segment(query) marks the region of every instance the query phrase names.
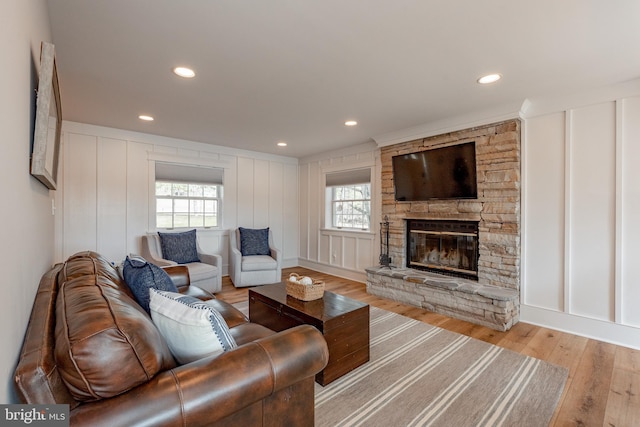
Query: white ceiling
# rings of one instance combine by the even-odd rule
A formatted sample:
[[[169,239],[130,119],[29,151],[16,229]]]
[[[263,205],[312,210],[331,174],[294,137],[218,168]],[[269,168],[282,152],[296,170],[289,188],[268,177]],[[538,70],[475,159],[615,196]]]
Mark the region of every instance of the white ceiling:
[[[300,157],[380,139],[400,131],[453,117],[492,111],[517,111],[524,100],[585,90],[640,78],[640,0],[631,0],[253,0],[48,0],[65,120],[86,123],[294,157]],[[198,75],[190,81],[172,75],[173,66],[190,65]],[[503,73],[502,82],[480,87],[475,79],[489,72]],[[156,120],[148,124],[137,119],[138,114],[151,114]],[[356,119],[360,124],[352,129],[342,125],[346,119]],[[287,148],[275,147],[278,141],[287,141]]]

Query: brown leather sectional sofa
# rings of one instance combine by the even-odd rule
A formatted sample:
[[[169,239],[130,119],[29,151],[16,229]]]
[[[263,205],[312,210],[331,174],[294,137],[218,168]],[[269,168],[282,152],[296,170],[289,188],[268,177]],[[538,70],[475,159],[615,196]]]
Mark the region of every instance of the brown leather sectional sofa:
[[[178,366],[149,316],[135,301],[129,289],[113,266],[96,252],[82,252],[55,266],[42,277],[35,300],[15,376],[16,391],[24,403],[45,404],[59,403],[70,404],[70,425],[105,426],[260,426],[265,425],[308,426],[314,424],[314,377],[328,362],[326,341],[314,327],[304,325],[278,333],[248,321],[244,315],[229,304],[219,300],[210,302],[225,318],[238,347],[219,355]],[[205,300],[213,298],[212,294],[190,285],[186,267],[177,266],[166,269],[181,292]]]

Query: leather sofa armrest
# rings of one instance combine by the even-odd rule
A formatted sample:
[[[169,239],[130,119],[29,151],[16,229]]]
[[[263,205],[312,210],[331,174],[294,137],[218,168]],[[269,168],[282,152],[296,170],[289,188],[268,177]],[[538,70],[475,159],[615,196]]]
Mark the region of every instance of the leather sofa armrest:
[[[149,382],[116,397],[93,403],[82,405],[71,412],[71,425],[111,426],[160,425],[186,425],[191,426],[210,425],[244,408],[269,396],[277,391],[313,376],[325,367],[328,361],[328,351],[326,341],[320,332],[310,325],[302,325],[244,345],[216,357],[203,359],[160,373]]]
[[[190,286],[190,278],[188,268],[184,265],[174,265],[172,266],[168,266],[162,267],[164,271],[166,271],[175,285],[179,289]]]

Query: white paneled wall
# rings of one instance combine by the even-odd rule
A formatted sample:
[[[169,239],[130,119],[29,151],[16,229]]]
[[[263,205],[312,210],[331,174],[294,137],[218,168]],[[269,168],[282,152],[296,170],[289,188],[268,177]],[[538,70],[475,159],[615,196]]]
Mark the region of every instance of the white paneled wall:
[[[640,349],[640,310],[636,309],[640,296],[640,273],[636,266],[640,253],[640,185],[640,169],[637,165],[640,155],[640,98],[635,91],[627,96],[598,99],[526,118],[523,148],[523,273],[522,320]]]
[[[528,226],[524,231],[526,238],[525,259],[536,260],[531,269],[528,263],[523,262],[523,279],[522,294],[525,301],[529,304],[558,311],[564,311],[564,288],[562,284],[564,280],[565,266],[564,230],[565,226],[564,180],[565,168],[565,113],[555,113],[527,121],[524,140],[529,141],[535,140],[535,147],[527,150],[525,144],[526,171],[523,177],[526,181],[526,198],[523,202]]]
[[[620,244],[619,289],[620,323],[640,327],[640,310],[637,305],[640,300],[640,158],[640,96],[622,100],[619,104],[620,129],[619,144],[620,189],[618,193],[620,200],[619,207],[620,211],[619,220],[620,228],[619,232]]]
[[[62,213],[63,217],[63,232],[62,253],[64,260],[70,255],[83,250],[99,250],[97,238],[98,230],[98,176],[96,172],[98,137],[64,132],[64,169],[58,172],[64,174],[64,188],[62,189],[63,207]]]
[[[155,160],[224,167],[222,229],[203,229],[198,232],[200,247],[206,251],[223,255],[225,275],[228,267],[228,231],[239,226],[250,228],[270,227],[273,231],[275,243],[283,252],[284,266],[298,266],[298,172],[297,159],[249,152],[205,144],[76,123],[64,122],[63,186],[57,197],[62,206],[61,239],[56,244],[61,261],[78,251],[93,250],[116,262],[121,261],[128,253],[140,253],[140,236],[155,229],[154,183],[155,179]]]
[[[609,321],[613,320],[615,236],[615,103],[607,102],[569,111],[568,141],[569,147],[569,172],[567,176],[569,192],[568,197],[568,210],[569,226],[565,234],[567,238],[569,262],[569,305],[565,308],[569,313]]]
[[[364,144],[343,150],[300,160],[300,174],[300,264],[316,270],[364,282],[367,278],[364,269],[378,264],[379,246],[380,198],[380,171],[379,152],[375,144]],[[369,232],[338,230],[325,227],[325,174],[367,167],[372,169],[371,177],[372,193],[371,220],[372,228]]]

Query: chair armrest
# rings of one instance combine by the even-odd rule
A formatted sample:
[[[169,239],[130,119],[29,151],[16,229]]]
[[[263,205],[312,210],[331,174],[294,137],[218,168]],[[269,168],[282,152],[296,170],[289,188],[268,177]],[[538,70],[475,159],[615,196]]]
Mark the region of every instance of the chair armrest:
[[[229,274],[231,277],[232,281],[240,280],[241,270],[242,256],[241,251],[237,248],[231,247],[229,254],[229,267],[230,269]]]
[[[163,258],[157,242],[157,235],[143,235],[142,238],[141,251],[141,255],[148,261],[160,267],[173,265],[177,265],[177,263]]]
[[[220,270],[221,270],[222,266],[222,258],[220,255],[216,254],[198,253],[198,257],[199,257],[201,262],[204,263],[215,266]]]
[[[327,365],[328,359],[327,345],[321,333],[311,325],[302,325],[244,345],[216,357],[205,358],[161,373],[148,382],[130,391],[109,399],[82,405],[71,412],[71,425],[107,425],[112,427],[142,425],[210,425],[282,389],[313,376]]]
[[[170,260],[155,258],[151,258],[153,259],[148,259],[148,261],[160,267],[175,266],[179,265],[177,264],[179,263]]]
[[[271,257],[275,259],[278,263],[280,263],[282,259],[281,254],[281,250],[278,249],[274,247],[270,246],[270,251]]]
[[[243,258],[242,257],[242,254],[240,250],[236,248],[231,248],[230,254],[233,256],[234,256],[239,259]]]

